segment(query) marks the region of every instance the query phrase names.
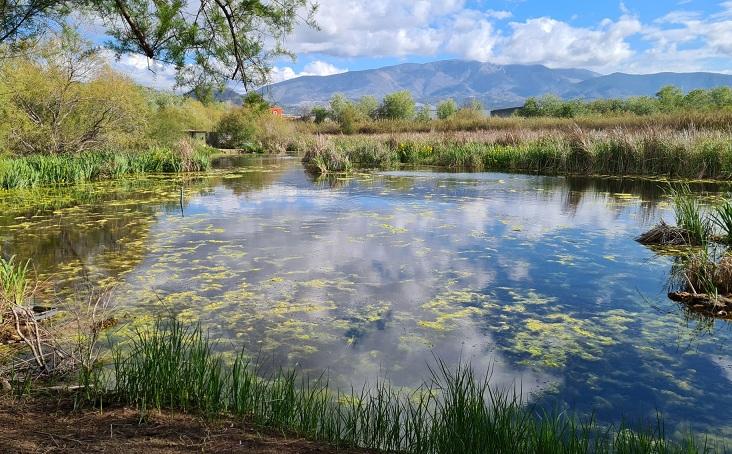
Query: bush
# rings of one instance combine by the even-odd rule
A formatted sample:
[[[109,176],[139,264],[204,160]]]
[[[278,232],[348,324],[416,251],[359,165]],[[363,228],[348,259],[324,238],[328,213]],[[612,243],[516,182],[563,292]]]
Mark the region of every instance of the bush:
[[[442,120],[448,119],[454,115],[458,110],[456,102],[452,99],[448,99],[439,103],[437,106],[437,117]]]
[[[19,57],[0,66],[0,78],[8,94],[0,107],[0,120],[5,137],[6,148],[17,154],[48,153],[53,154],[73,153],[113,145],[127,146],[143,136],[147,110],[147,106],[141,90],[129,79],[107,68],[98,52],[72,32],[65,30],[60,38],[51,39],[40,44],[35,55]]]
[[[222,116],[216,127],[217,139],[217,146],[222,148],[239,149],[252,147],[254,142],[257,131],[256,123],[260,114],[258,111],[248,108],[242,107],[231,111]]]
[[[415,102],[410,92],[408,91],[400,91],[388,95],[384,98],[381,106],[379,110],[379,116],[388,119],[413,119],[415,112]]]

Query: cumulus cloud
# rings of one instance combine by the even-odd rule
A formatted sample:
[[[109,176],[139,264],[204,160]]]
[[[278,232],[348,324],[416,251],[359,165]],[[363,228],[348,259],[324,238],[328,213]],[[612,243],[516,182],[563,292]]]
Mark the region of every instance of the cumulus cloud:
[[[536,18],[510,24],[511,33],[501,41],[500,54],[496,61],[503,63],[535,63],[564,67],[571,66],[592,67],[596,68],[615,65],[632,56],[633,52],[627,38],[643,30],[639,19],[629,15],[624,15],[617,22],[605,18],[597,28],[584,28],[574,27],[564,22],[547,17]]]
[[[448,42],[459,42],[465,34],[465,23],[469,22],[479,28],[478,34],[482,36],[489,25],[487,19],[502,20],[511,16],[511,12],[490,10],[481,12],[465,8],[465,0],[430,0],[388,0],[357,1],[321,0],[316,18],[320,31],[300,26],[290,40],[290,45],[296,52],[319,53],[342,57],[432,55],[443,50]],[[485,39],[475,45],[475,47],[485,46]]]
[[[117,58],[109,51],[104,51],[103,55],[112,67],[116,70],[131,77],[135,82],[144,86],[167,90],[172,90],[175,85],[175,78],[176,72],[173,65],[163,64],[147,59],[145,56],[137,54],[125,54]]]
[[[659,17],[639,17],[621,2],[616,18],[607,18],[593,25],[576,26],[572,21],[562,21],[548,15],[515,19],[509,11],[480,9],[471,6],[464,0],[319,0],[320,6],[315,18],[320,29],[298,26],[285,45],[296,53],[318,58],[301,69],[288,65],[275,66],[271,81],[277,82],[301,76],[335,74],[346,71],[330,62],[330,58],[347,59],[390,57],[450,57],[498,63],[543,64],[552,67],[582,67],[603,72],[621,71],[638,72],[707,70],[732,71],[728,64],[732,51],[732,0],[719,3],[716,12],[702,13],[681,5]],[[175,82],[173,68],[154,65],[148,71],[148,62],[140,56],[123,56],[114,66],[141,83],[162,88],[171,88]]]
[[[303,71],[297,73],[292,67],[274,67],[271,74],[271,78],[272,82],[278,82],[302,76],[324,76],[342,73],[347,71],[347,69],[342,69],[324,61],[316,60],[304,66]]]

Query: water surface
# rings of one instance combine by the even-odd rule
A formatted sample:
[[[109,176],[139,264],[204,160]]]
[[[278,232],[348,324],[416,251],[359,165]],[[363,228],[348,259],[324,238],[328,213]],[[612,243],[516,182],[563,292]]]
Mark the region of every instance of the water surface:
[[[478,369],[491,372],[496,386],[519,386],[533,403],[594,413],[601,421],[654,420],[657,412],[664,414],[668,432],[692,428],[722,436],[732,436],[732,399],[727,391],[732,383],[732,337],[729,322],[693,318],[664,296],[671,259],[656,254],[632,240],[660,218],[674,219],[657,181],[572,178],[490,173],[444,173],[433,171],[368,172],[320,181],[307,174],[297,160],[232,159],[210,174],[192,177],[152,177],[67,188],[0,192],[0,244],[4,253],[32,259],[45,282],[44,298],[64,299],[85,282],[115,286],[114,305],[126,332],[170,310],[184,320],[200,321],[219,342],[218,349],[232,355],[242,348],[274,367],[298,367],[311,372],[326,370],[341,385],[387,378],[396,386],[413,387],[426,377],[435,355],[449,362],[469,361]],[[701,184],[695,188],[711,196],[728,188]]]

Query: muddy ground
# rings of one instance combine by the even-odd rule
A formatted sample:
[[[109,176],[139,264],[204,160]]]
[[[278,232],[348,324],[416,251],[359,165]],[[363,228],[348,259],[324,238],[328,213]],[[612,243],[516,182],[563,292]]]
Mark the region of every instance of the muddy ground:
[[[171,413],[151,413],[142,421],[139,412],[128,408],[113,408],[102,411],[90,409],[74,410],[72,399],[55,396],[45,396],[19,399],[6,397],[0,398],[0,453],[122,453],[129,454],[141,452],[146,454],[202,452],[221,453],[281,453],[285,454],[304,453],[365,453],[366,451],[344,450],[271,431],[259,430],[233,419],[224,419],[209,421],[190,415]]]

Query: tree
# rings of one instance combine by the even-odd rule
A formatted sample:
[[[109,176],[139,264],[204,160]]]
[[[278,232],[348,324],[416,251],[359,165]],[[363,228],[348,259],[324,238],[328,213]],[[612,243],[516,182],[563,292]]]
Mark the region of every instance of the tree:
[[[47,28],[48,23],[68,13],[65,1],[53,0],[0,0],[0,44],[8,44],[13,45],[22,44],[24,41],[35,37]]]
[[[379,105],[377,100],[375,97],[366,95],[360,98],[357,102],[355,106],[358,111],[366,118],[375,118],[377,114]]]
[[[48,28],[48,22],[55,17],[64,18],[72,8],[102,19],[108,35],[112,37],[109,46],[118,56],[124,54],[140,54],[151,60],[174,65],[177,71],[177,81],[180,86],[195,87],[203,85],[222,86],[228,79],[241,81],[245,89],[266,84],[271,68],[270,63],[274,57],[292,55],[283,46],[284,40],[300,21],[315,27],[313,17],[316,7],[307,0],[31,0],[0,0],[0,44],[15,44],[34,35],[39,31]]]
[[[405,90],[386,95],[380,108],[380,116],[384,118],[393,119],[410,119],[414,117],[415,111],[415,102],[410,92]]]
[[[725,86],[721,87],[718,87],[710,90],[709,95],[711,101],[714,106],[718,108],[725,107],[732,107],[732,88]]]
[[[673,110],[677,108],[682,104],[684,96],[683,92],[679,88],[672,86],[664,86],[656,95],[656,96],[660,103],[662,110],[667,111]]]
[[[341,128],[341,131],[345,134],[353,134],[356,130],[356,124],[364,117],[353,104],[349,103],[344,106],[339,115],[337,120]]]
[[[451,117],[456,113],[458,109],[457,104],[453,99],[448,99],[441,102],[437,105],[437,117],[442,120],[447,119]]]
[[[320,106],[316,106],[312,108],[311,113],[313,117],[315,123],[318,124],[322,123],[330,116],[330,112],[327,108]]]
[[[350,101],[341,93],[335,93],[330,100],[330,109],[332,117],[335,121],[339,121],[342,116],[345,109],[351,105]]]
[[[252,146],[257,131],[256,122],[261,113],[248,107],[242,107],[231,111],[223,115],[216,128],[218,146],[233,149],[238,148],[240,149]]]
[[[478,99],[474,98],[469,98],[471,99],[464,104],[463,109],[467,110],[471,110],[477,112],[481,112],[485,109],[483,105]]]
[[[424,122],[430,121],[432,117],[431,115],[431,111],[430,106],[426,105],[423,105],[417,112],[415,118],[417,121]]]
[[[255,91],[248,91],[242,99],[242,105],[254,111],[264,112],[269,109],[270,105],[261,94]]]
[[[709,108],[712,104],[712,100],[709,91],[701,89],[691,90],[685,97],[684,95],[682,102],[685,107],[693,109],[702,109]]]
[[[518,112],[519,115],[525,117],[538,117],[542,115],[542,112],[538,100],[534,97],[529,97],[525,102],[522,108]]]
[[[21,58],[2,66],[0,77],[9,93],[0,113],[11,126],[7,134],[10,149],[19,153],[50,153],[55,154],[77,152],[113,143],[120,143],[142,135],[147,109],[146,102],[139,89],[127,78],[111,70],[102,63],[98,51],[92,48],[73,31],[65,28],[60,37],[43,42],[39,47],[35,58]]]

